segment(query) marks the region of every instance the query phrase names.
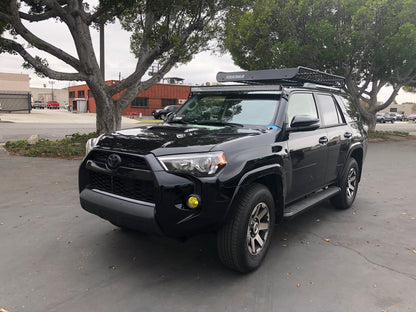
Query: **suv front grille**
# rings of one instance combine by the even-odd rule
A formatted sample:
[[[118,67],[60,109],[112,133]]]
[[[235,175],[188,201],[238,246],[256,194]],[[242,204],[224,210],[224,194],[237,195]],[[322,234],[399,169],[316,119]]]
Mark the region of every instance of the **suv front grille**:
[[[132,199],[149,202],[155,202],[154,187],[154,182],[150,179],[145,179],[133,178],[124,176],[110,173],[112,171],[104,172],[99,172],[92,170],[88,170],[89,178],[88,188],[95,189],[120,196]],[[137,171],[150,170],[144,157],[110,151],[95,150],[87,157],[101,167],[105,167],[108,156],[112,154],[116,154],[120,156],[122,161],[120,167],[120,168],[132,170],[132,172]]]
[[[154,202],[154,186],[153,182],[149,181],[144,181],[121,177],[102,174],[96,172],[90,171],[90,180],[89,189],[97,189],[109,193],[132,199],[144,201],[149,202]]]
[[[122,160],[121,167],[125,167],[133,169],[138,169],[149,170],[148,166],[146,162],[143,157],[127,154],[119,153],[115,153],[111,151],[108,151],[96,150],[91,152],[89,159],[99,163],[105,164],[109,155],[114,154],[118,154],[121,158]]]

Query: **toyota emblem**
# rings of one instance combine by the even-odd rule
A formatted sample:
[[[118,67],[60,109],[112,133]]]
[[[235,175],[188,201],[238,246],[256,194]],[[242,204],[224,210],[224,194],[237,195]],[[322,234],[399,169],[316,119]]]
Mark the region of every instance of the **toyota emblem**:
[[[122,161],[120,156],[116,154],[110,154],[107,159],[107,161],[106,163],[108,168],[111,169],[116,169],[120,166]]]

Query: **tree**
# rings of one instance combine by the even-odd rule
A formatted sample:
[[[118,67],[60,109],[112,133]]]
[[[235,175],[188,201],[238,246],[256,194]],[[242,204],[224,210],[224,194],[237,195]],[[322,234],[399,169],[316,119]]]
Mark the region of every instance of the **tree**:
[[[410,84],[416,80],[416,19],[416,2],[412,0],[301,0],[257,0],[249,8],[232,10],[229,14],[224,37],[224,48],[229,50],[236,64],[245,69],[253,70],[257,69],[304,66],[323,70],[344,76],[346,80],[345,88],[351,95],[354,104],[372,131],[375,127],[375,113],[389,106],[393,101],[401,87]],[[383,86],[388,84],[394,87],[389,99],[381,104],[377,102],[377,95]]]
[[[85,81],[93,93],[97,106],[97,132],[102,133],[120,129],[122,111],[139,93],[159,81],[175,64],[188,62],[195,53],[208,49],[210,40],[214,38],[220,26],[226,10],[236,1],[230,0],[142,0],[138,1],[128,0],[117,1],[109,0],[101,0],[98,6],[91,9],[88,3],[82,0],[2,0],[0,7],[0,52],[18,54],[25,60],[24,66],[33,68],[39,74],[58,80],[68,80]],[[133,73],[116,84],[106,85],[100,70],[91,40],[91,29],[105,23],[113,22],[118,17],[123,28],[131,33],[131,49],[137,58],[137,63]],[[29,29],[28,23],[43,21],[52,19],[66,24],[76,47],[77,55],[73,56],[33,34]],[[50,68],[48,61],[36,56],[33,47],[63,61],[74,70],[70,72],[63,72]],[[148,69],[157,60],[161,67],[152,77],[144,81],[142,79]],[[118,100],[112,99],[118,93],[122,93]]]

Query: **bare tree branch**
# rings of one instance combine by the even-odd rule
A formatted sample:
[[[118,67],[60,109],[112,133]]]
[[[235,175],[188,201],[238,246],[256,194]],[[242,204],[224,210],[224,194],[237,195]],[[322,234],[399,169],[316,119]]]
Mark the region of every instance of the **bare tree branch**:
[[[56,80],[70,80],[85,81],[87,77],[80,73],[69,73],[59,72],[51,69],[43,64],[42,62],[30,55],[22,45],[10,39],[2,38],[1,37],[0,41],[2,45],[10,50],[14,51],[21,55],[22,58],[35,68],[36,71],[40,72],[46,76]]]
[[[149,79],[143,82],[138,82],[129,87],[120,97],[119,102],[123,109],[130,104],[127,100],[135,96],[141,92],[149,88],[156,83],[162,79],[164,75],[168,73],[173,67],[176,63],[178,59],[178,55],[172,55],[166,63],[165,63],[160,70]]]
[[[33,22],[44,21],[50,18],[56,17],[58,16],[55,11],[51,10],[48,11],[41,14],[30,14],[22,12],[19,12],[19,17],[30,22]]]
[[[403,85],[399,84],[398,85],[394,87],[393,91],[388,99],[384,104],[380,105],[377,106],[377,111],[380,111],[386,108],[393,103],[393,102],[399,91]]]
[[[33,46],[50,54],[60,59],[78,71],[81,71],[81,65],[79,60],[68,54],[64,51],[50,44],[39,38],[32,33],[22,24],[20,19],[19,12],[16,5],[15,6],[11,5],[11,15],[7,15],[0,12],[0,18],[3,19],[9,23],[14,27],[18,34],[22,36],[25,40]]]

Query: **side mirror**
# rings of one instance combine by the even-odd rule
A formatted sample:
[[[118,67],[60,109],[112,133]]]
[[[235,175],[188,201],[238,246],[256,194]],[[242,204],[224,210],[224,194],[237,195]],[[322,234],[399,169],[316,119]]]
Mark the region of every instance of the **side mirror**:
[[[172,121],[173,118],[175,114],[172,112],[170,112],[166,115],[165,122],[169,122]]]
[[[306,115],[297,115],[295,116],[294,116],[290,124],[290,128],[287,130],[294,131],[310,131],[318,129],[320,126],[320,120],[317,118],[312,116]]]

